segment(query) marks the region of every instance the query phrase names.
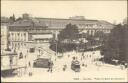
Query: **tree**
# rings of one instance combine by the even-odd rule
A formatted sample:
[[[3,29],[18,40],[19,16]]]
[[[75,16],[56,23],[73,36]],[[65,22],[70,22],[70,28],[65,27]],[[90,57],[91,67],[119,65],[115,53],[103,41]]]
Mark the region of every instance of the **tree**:
[[[77,45],[74,43],[73,44],[73,40],[77,40],[78,36],[79,33],[78,28],[76,25],[68,24],[66,26],[66,28],[65,28],[61,31],[60,32],[58,35],[58,41],[56,41],[54,40],[50,42],[50,48],[54,51],[58,50],[56,51],[58,52],[62,52],[75,50]]]
[[[78,38],[79,30],[78,32],[78,27],[75,25],[70,24],[66,25],[66,28],[65,28],[61,31],[60,32],[59,36],[58,34],[58,39],[61,41],[65,39],[71,40],[71,41]]]
[[[125,25],[118,24],[120,25],[116,25],[116,26],[111,32],[108,38],[104,43],[104,45],[101,51],[103,53],[104,59],[106,62],[111,62],[113,59],[118,60],[120,61],[118,62],[128,62],[128,51],[127,53],[128,49],[128,36],[127,38],[128,33],[128,29],[127,26],[128,28],[127,24]]]
[[[99,44],[103,44],[104,42],[104,40],[105,42],[108,35],[108,33],[104,33],[103,31],[97,31],[94,36],[94,38],[98,38],[98,40]]]
[[[94,36],[95,37],[97,37],[101,39],[102,37],[103,39],[104,34],[105,36],[104,32],[100,31],[97,31]]]

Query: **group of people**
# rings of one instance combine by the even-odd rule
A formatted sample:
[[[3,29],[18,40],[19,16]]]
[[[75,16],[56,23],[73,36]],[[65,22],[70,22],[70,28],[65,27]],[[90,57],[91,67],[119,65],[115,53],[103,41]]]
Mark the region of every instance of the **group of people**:
[[[95,52],[89,53],[91,54],[85,53],[83,52],[81,56],[80,55],[80,59],[82,63],[83,68],[84,67],[87,67],[88,66],[88,62],[91,62],[92,65],[94,62],[95,66],[97,66],[98,71],[101,66],[101,62],[99,60],[99,56],[98,58],[95,54]]]

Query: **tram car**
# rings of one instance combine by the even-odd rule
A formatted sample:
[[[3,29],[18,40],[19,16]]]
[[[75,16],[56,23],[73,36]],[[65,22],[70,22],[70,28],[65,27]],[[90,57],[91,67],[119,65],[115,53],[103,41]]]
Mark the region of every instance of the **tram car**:
[[[49,68],[49,64],[51,63],[51,58],[47,56],[43,56],[39,58],[38,58],[35,60],[34,61],[33,66],[37,68]]]
[[[74,61],[72,61],[71,65],[71,69],[76,72],[80,72],[80,62],[76,60]]]

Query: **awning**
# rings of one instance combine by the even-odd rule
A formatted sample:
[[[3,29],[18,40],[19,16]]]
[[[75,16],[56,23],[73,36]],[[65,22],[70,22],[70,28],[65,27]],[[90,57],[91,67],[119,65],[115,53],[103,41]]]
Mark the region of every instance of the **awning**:
[[[48,39],[53,38],[53,35],[51,34],[43,34],[41,35],[32,35],[33,39]]]

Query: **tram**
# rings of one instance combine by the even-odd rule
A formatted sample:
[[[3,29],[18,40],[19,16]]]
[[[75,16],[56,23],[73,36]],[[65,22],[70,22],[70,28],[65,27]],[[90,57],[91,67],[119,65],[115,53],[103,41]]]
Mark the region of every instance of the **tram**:
[[[74,61],[72,61],[71,64],[71,69],[75,71],[76,72],[80,72],[80,62],[76,60]]]

